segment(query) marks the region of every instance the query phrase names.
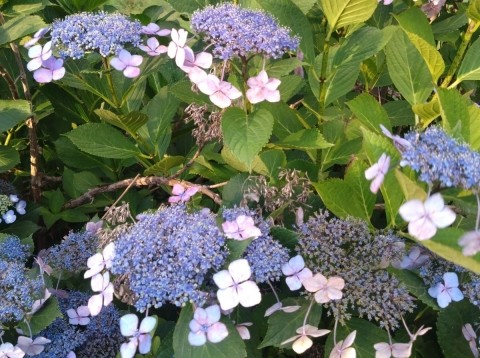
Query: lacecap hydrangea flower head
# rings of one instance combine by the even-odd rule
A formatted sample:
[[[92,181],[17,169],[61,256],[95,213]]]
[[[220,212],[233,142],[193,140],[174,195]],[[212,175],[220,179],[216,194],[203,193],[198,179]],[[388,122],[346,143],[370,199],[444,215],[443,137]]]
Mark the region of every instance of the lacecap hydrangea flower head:
[[[207,274],[213,271],[218,271],[224,264],[228,253],[226,248],[224,236],[217,226],[215,215],[207,210],[189,213],[184,205],[180,204],[167,207],[161,207],[157,212],[141,214],[137,217],[138,222],[126,232],[120,235],[115,244],[115,255],[112,261],[112,274],[128,275],[129,287],[135,296],[135,307],[140,311],[144,311],[150,307],[159,307],[168,302],[181,306],[190,301],[199,306],[203,305],[208,297],[209,293],[203,286]]]
[[[298,37],[290,35],[290,29],[279,25],[276,19],[266,12],[259,10],[246,9],[230,3],[226,3],[215,6],[209,6],[201,10],[195,11],[192,16],[191,23],[192,30],[198,34],[202,34],[205,41],[213,46],[213,56],[223,60],[228,60],[235,56],[245,57],[254,54],[261,54],[267,57],[280,58],[284,53],[296,51],[300,41]]]

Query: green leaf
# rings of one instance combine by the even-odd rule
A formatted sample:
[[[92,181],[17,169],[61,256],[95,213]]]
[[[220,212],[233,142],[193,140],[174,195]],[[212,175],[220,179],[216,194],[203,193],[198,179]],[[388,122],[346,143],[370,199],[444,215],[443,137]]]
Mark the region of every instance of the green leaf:
[[[58,318],[62,318],[63,317],[56,297],[51,296],[44,304],[30,319],[29,323],[32,335],[37,335],[41,331],[47,327],[54,321]],[[23,322],[18,326],[25,332],[30,332],[28,326]]]
[[[169,92],[182,101],[186,103],[195,103],[201,105],[210,105],[211,103],[209,99],[205,94],[201,93],[196,93],[192,91],[192,83],[186,80],[184,81],[179,81],[169,86]]]
[[[392,274],[405,285],[409,292],[412,294],[425,304],[431,308],[438,311],[439,309],[437,302],[428,294],[428,289],[425,285],[423,281],[418,275],[413,272],[409,270],[403,269],[396,269],[391,267],[387,270]]]
[[[65,168],[62,177],[62,181],[65,192],[72,198],[75,198],[83,194],[88,190],[102,183],[100,179],[90,171],[75,172],[66,167]]]
[[[181,156],[170,156],[164,158],[158,162],[148,168],[144,171],[144,175],[148,176],[149,175],[168,175],[170,169],[180,165],[185,161],[185,157]]]
[[[30,107],[30,103],[25,100],[0,100],[0,131],[5,131],[11,129],[19,123],[26,120],[31,114]]]
[[[79,149],[89,154],[105,158],[120,159],[128,159],[136,156],[140,154],[136,146],[117,130],[107,124],[97,123],[87,123],[65,134]]]
[[[0,146],[0,172],[4,172],[12,168],[19,163],[20,163],[20,159],[19,154],[14,148],[7,146]]]
[[[454,137],[462,140],[469,143],[470,137],[470,126],[468,105],[470,101],[464,97],[455,89],[438,88],[438,95],[442,119],[442,124],[445,131]]]
[[[107,110],[102,109],[98,109],[94,111],[102,120],[115,126],[129,133],[133,137],[135,137],[137,132],[142,126],[148,122],[148,117],[146,114],[138,112],[131,112],[125,115],[119,116],[112,112]]]
[[[445,64],[441,54],[435,47],[416,34],[410,32],[406,32],[410,40],[420,53],[429,69],[433,82],[437,82],[439,77],[442,75],[445,69]]]
[[[346,94],[352,90],[357,80],[358,76],[360,72],[360,63],[348,63],[338,67],[331,71],[325,83],[326,88],[325,89],[325,107],[331,103],[338,98]]]
[[[92,169],[106,166],[104,160],[98,157],[92,156],[79,150],[70,140],[65,137],[61,137],[54,142],[58,157],[67,165],[74,168],[83,169]]]
[[[0,27],[0,46],[10,42],[12,42],[26,35],[33,33],[41,28],[46,26],[45,22],[37,15],[29,15],[27,16],[17,16],[9,20]]]
[[[295,231],[290,230],[284,227],[279,226],[275,226],[270,229],[270,232],[272,236],[275,240],[279,242],[285,247],[291,250],[295,250],[296,245],[298,244],[298,240],[299,234]]]
[[[412,7],[394,16],[404,31],[407,33],[413,34],[422,39],[429,45],[434,46],[435,42],[431,26],[424,12],[418,7]]]
[[[276,17],[279,21],[281,25],[287,26],[290,28],[293,35],[298,35],[300,39],[300,48],[304,55],[306,60],[313,63],[314,57],[314,45],[312,31],[308,19],[300,9],[290,0],[263,0],[258,2],[266,11]]]
[[[464,234],[464,231],[456,228],[449,228],[445,229],[439,229],[436,234],[432,239],[418,242],[436,254],[447,260],[474,272],[480,275],[480,254],[472,257],[463,255],[462,250],[458,243],[459,238]]]
[[[228,182],[223,188],[222,194],[222,198],[223,204],[227,207],[233,207],[240,204],[243,199],[243,195],[245,188],[245,183],[248,177],[248,174],[239,174],[231,177]]]
[[[319,2],[327,19],[329,26],[329,33],[332,33],[336,29],[349,25],[358,24],[364,22],[370,18],[377,7],[378,1],[374,0],[345,0],[341,1],[335,0],[320,0]]]
[[[477,105],[473,104],[468,107],[470,130],[469,144],[473,149],[478,151],[480,148],[480,109]]]
[[[407,201],[414,199],[424,200],[427,198],[427,194],[425,190],[414,180],[410,178],[405,174],[398,169],[395,169],[395,176],[398,182],[406,200]]]
[[[208,341],[203,346],[193,346],[188,343],[188,335],[190,331],[189,323],[193,318],[194,312],[192,304],[188,304],[182,308],[174,331],[173,340],[173,348],[175,353],[175,357],[180,358],[242,358],[246,357],[245,346],[236,329],[228,318],[223,316],[220,321],[227,326],[228,331],[228,335],[225,339],[218,343],[212,343]]]
[[[285,348],[291,347],[293,342],[283,345],[281,343],[290,338],[297,335],[296,330],[303,326],[303,322],[309,306],[311,302],[302,298],[288,298],[283,300],[282,301],[283,307],[292,306],[301,306],[301,308],[294,312],[288,313],[281,311],[277,311],[268,318],[268,328],[264,339],[258,348],[264,348],[270,346]],[[311,310],[306,323],[311,325],[317,327],[320,321],[322,309],[321,305],[313,303]]]
[[[268,73],[269,77],[279,78],[283,76],[287,75],[297,68],[302,66],[302,62],[296,57],[292,57],[290,58],[277,60],[268,64],[265,68],[266,72]]]
[[[70,13],[75,13],[85,11],[91,11],[98,8],[101,5],[107,2],[109,0],[57,0],[60,6],[66,11]]]
[[[296,75],[289,75],[281,78],[281,83],[278,89],[280,93],[282,101],[286,102],[303,88],[305,84],[305,80],[301,77]]]
[[[387,129],[391,130],[391,125],[386,111],[381,105],[374,97],[367,93],[363,93],[347,103],[348,106],[353,113],[362,124],[367,128],[375,133],[381,133],[380,124],[384,125]]]
[[[442,309],[438,315],[437,324],[437,330],[438,342],[445,356],[445,357],[466,358],[471,358],[472,354],[468,342],[462,334],[462,326],[469,323],[473,326],[477,322],[480,315],[480,310],[466,299],[459,302],[452,302],[444,309]]]
[[[222,131],[225,144],[239,160],[251,168],[254,158],[267,143],[272,133],[274,119],[268,111],[261,109],[247,115],[245,112],[237,108],[228,108],[224,114],[222,120]]]
[[[268,150],[260,153],[258,157],[255,158],[252,169],[256,172],[260,174],[264,175],[276,180],[278,177],[279,170],[287,164],[286,156],[283,150]]]
[[[47,197],[48,203],[48,207],[50,211],[54,214],[56,214],[60,212],[62,208],[65,203],[65,198],[62,192],[59,188],[54,191],[47,191],[43,192],[43,196]]]
[[[467,51],[458,70],[456,82],[467,80],[480,80],[480,64],[478,60],[480,57],[480,38],[479,38],[473,42]]]
[[[420,121],[422,128],[425,128],[434,120],[441,114],[440,105],[438,100],[438,96],[434,96],[429,102],[425,103],[419,103],[412,106],[412,111],[420,117]]]
[[[45,0],[23,0],[21,1],[11,1],[6,5],[2,8],[2,12],[8,16],[28,15],[40,11],[49,3]],[[0,3],[1,6],[1,0]]]
[[[316,129],[303,129],[299,131],[291,134],[286,137],[282,140],[278,142],[274,143],[275,146],[289,149],[301,149],[305,150],[316,149],[320,149],[327,148],[333,146],[333,144],[327,142],[321,133]]]
[[[479,22],[480,20],[480,0],[471,0],[467,9],[467,16],[472,20],[476,22]]]
[[[244,252],[248,246],[253,240],[253,239],[240,240],[228,239],[226,241],[226,245],[228,249],[229,254],[225,264],[227,265],[232,262],[236,260],[241,258]]]
[[[345,339],[351,332],[356,331],[356,337],[352,347],[354,347],[356,351],[356,357],[361,358],[375,358],[375,353],[374,344],[382,342],[390,342],[386,331],[380,328],[376,325],[366,320],[353,317],[344,324],[346,325],[339,325],[337,328],[336,338],[338,342]],[[333,334],[329,334],[325,347],[325,352],[331,352],[333,348]]]
[[[208,0],[166,0],[175,10],[181,13],[186,13],[190,14],[194,12],[195,10],[203,8],[210,4]]]
[[[388,72],[393,82],[399,91],[410,104],[424,103],[434,88],[430,72],[422,56],[410,40],[407,34],[403,31],[399,29],[393,33],[393,35],[385,49],[387,61]]]

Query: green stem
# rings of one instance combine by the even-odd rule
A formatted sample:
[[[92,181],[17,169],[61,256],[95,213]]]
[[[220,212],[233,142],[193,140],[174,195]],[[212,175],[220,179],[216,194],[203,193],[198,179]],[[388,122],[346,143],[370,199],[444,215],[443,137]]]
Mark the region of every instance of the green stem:
[[[244,104],[245,110],[247,114],[251,112],[252,108],[251,104],[246,97],[246,89],[248,78],[248,61],[245,57],[241,56],[242,66],[241,70],[242,76],[244,83],[242,90],[244,99]]]
[[[322,56],[321,72],[319,78],[319,99],[318,97],[319,105],[319,114],[322,115],[324,110],[326,94],[326,88],[325,83],[327,76],[328,61],[330,48],[330,44],[329,43],[332,32],[333,31],[329,31],[326,37],[325,37]]]
[[[110,88],[115,106],[118,108],[120,107],[119,101],[117,97],[112,78],[111,73],[111,68],[109,64],[107,59],[104,57],[102,57],[102,61],[105,71],[105,76],[106,74],[108,84]]]
[[[470,21],[467,29],[462,37],[462,42],[458,49],[455,57],[441,85],[442,88],[447,88],[451,82],[455,73],[460,65],[465,53],[469,43],[470,43],[472,36],[480,26],[480,22]],[[454,83],[457,84],[458,80]]]
[[[304,319],[302,329],[302,334],[305,335],[305,328],[308,316],[309,316],[311,309],[315,300],[312,298],[309,306],[305,316]]]

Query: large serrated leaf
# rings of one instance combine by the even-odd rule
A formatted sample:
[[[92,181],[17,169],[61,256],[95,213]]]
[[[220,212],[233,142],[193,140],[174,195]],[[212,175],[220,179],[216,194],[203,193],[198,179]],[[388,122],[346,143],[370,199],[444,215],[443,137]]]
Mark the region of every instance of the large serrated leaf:
[[[471,19],[477,22],[479,22],[480,20],[480,0],[471,0],[467,9],[467,16]]]
[[[282,147],[282,148],[299,149],[307,150],[312,149],[320,149],[327,148],[333,146],[333,144],[327,142],[321,133],[316,129],[303,129],[299,131],[291,134],[286,137],[281,141],[275,143],[275,146]]]
[[[268,111],[261,109],[248,115],[243,111],[237,108],[229,108],[224,114],[222,118],[222,131],[225,144],[240,161],[244,163],[250,168],[255,157],[267,143],[272,133],[274,119]]]
[[[433,46],[419,36],[413,33],[407,32],[408,37],[420,53],[428,67],[431,74],[433,82],[437,82],[439,77],[442,75],[445,69],[445,64],[441,55],[439,51]]]
[[[419,103],[412,106],[412,111],[420,117],[420,123],[422,128],[425,128],[441,114],[440,105],[438,100],[438,96],[434,96],[429,102],[425,103]]]
[[[289,298],[282,300],[283,307],[292,306],[301,306],[301,308],[294,312],[288,313],[281,311],[276,312],[268,318],[268,328],[264,339],[258,348],[264,348],[270,346],[280,347],[284,348],[291,347],[291,343],[282,346],[281,343],[290,338],[297,335],[296,330],[303,326],[303,322],[310,302],[302,298]],[[307,324],[317,327],[320,321],[322,309],[321,305],[314,303],[307,320]]]
[[[425,102],[433,89],[433,84],[430,72],[422,56],[410,40],[407,34],[402,30],[398,29],[393,34],[385,49],[387,60],[388,71],[391,78],[398,90],[405,98],[412,105]]]
[[[421,38],[429,44],[433,46],[435,45],[435,42],[431,26],[424,12],[418,7],[412,7],[394,16],[404,31],[408,33],[414,34]]]
[[[480,38],[479,38],[473,42],[473,43],[467,51],[459,68],[457,73],[457,77],[456,82],[467,80],[480,80],[480,61],[478,60],[480,57]]]
[[[37,15],[29,15],[27,16],[19,16],[15,17],[3,24],[0,28],[0,46],[5,44],[16,40],[24,36],[32,33],[45,26],[45,22]]]
[[[133,143],[117,130],[107,124],[99,123],[87,123],[65,134],[80,150],[93,155],[105,158],[120,159],[128,159],[136,156],[140,154],[138,150]]]
[[[98,109],[94,111],[100,118],[106,122],[111,124],[127,132],[134,137],[139,129],[148,122],[148,117],[146,114],[134,111],[129,113],[125,115],[119,116],[112,112],[107,110],[102,109]]]
[[[384,125],[387,129],[391,130],[391,125],[386,111],[374,97],[367,93],[363,93],[347,103],[347,104],[350,109],[361,123],[367,128],[372,131],[376,133],[381,133],[380,125]]]
[[[12,168],[19,163],[20,163],[20,159],[19,154],[14,148],[7,146],[0,146],[0,172],[4,172]]]
[[[50,325],[54,321],[58,318],[62,318],[62,314],[58,303],[57,298],[52,296],[48,299],[40,309],[30,318],[28,327],[26,323],[22,323],[18,326],[25,332],[30,332],[30,328],[32,334],[35,335]]]
[[[31,114],[30,105],[29,101],[23,100],[0,100],[0,131],[5,131],[10,129],[19,123],[27,119],[27,117]]]
[[[224,316],[220,321],[227,326],[228,332],[228,336],[220,342],[216,343],[212,343],[208,340],[203,346],[192,346],[188,341],[188,335],[190,331],[189,322],[193,319],[194,311],[191,304],[186,304],[182,309],[173,334],[173,348],[175,353],[175,357],[180,358],[242,358],[246,357],[245,346],[236,329],[232,324],[230,320]]]
[[[329,32],[331,33],[336,29],[349,25],[362,23],[370,18],[378,5],[378,0],[344,0],[340,1],[336,0],[319,0],[320,4],[329,24]]]
[[[443,127],[446,131],[448,133],[454,137],[462,140],[469,143],[470,135],[470,124],[468,106],[470,102],[455,89],[451,89],[439,88],[437,92],[440,106]]]

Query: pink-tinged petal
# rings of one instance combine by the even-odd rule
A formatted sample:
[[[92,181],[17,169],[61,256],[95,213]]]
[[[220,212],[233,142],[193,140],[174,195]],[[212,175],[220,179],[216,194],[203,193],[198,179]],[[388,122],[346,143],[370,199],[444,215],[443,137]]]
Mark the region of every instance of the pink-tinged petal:
[[[205,344],[207,340],[206,334],[202,331],[199,331],[195,333],[193,332],[189,332],[188,337],[189,344],[193,346],[201,346]]]
[[[42,52],[42,46],[40,45],[36,45],[32,47],[28,50],[28,57],[34,59],[32,58],[37,58],[41,56]]]
[[[198,186],[191,186],[186,189],[184,195],[188,197],[189,198],[197,193],[200,189]]]
[[[165,36],[167,36],[171,34],[171,30],[167,29],[162,29],[158,31],[157,30],[156,35],[164,37]]]
[[[307,268],[305,268],[302,270],[296,275],[300,281],[301,282],[303,283],[304,280],[313,276],[313,272],[309,269]]]
[[[327,284],[329,288],[333,288],[338,290],[342,290],[344,288],[345,284],[345,282],[343,278],[336,276],[329,278]]]
[[[318,337],[326,335],[331,332],[330,330],[322,329],[318,329],[318,328],[308,324],[306,324],[305,327],[305,331],[306,335],[314,337]],[[297,329],[297,333],[299,333],[298,331],[302,328],[298,328],[300,329]]]
[[[436,193],[427,198],[424,203],[425,211],[428,213],[432,213],[441,211],[445,206],[443,198],[441,194],[440,193]]]
[[[211,75],[207,75],[205,79],[201,81],[197,84],[198,87],[201,92],[207,95],[211,95],[217,91],[219,90],[220,80],[219,78],[215,76],[210,74]]]
[[[193,67],[188,73],[188,76],[191,82],[197,85],[207,77],[207,73],[203,70],[197,67]]]
[[[133,66],[137,67],[141,65],[143,61],[143,57],[139,55],[132,55],[128,63],[129,66]]]
[[[201,325],[207,324],[208,318],[208,314],[206,310],[202,308],[199,307],[195,310],[194,315],[194,320],[200,324]]]
[[[151,349],[152,340],[152,336],[151,336],[148,334],[142,334],[138,337],[139,347],[138,345],[139,351],[142,355],[143,354],[149,353]]]
[[[254,104],[259,103],[265,100],[262,89],[260,87],[257,87],[253,88],[247,89],[246,96],[250,103]]]
[[[229,97],[222,92],[219,91],[209,96],[210,99],[212,103],[219,107],[223,109],[228,107],[231,105],[231,101]]]
[[[221,341],[228,336],[228,332],[227,328],[224,323],[218,322],[209,327],[207,331],[207,337],[209,341],[213,343],[217,343]]]
[[[314,294],[314,298],[317,303],[322,303],[320,304],[326,303],[331,301],[331,298],[330,298],[327,290],[325,289],[321,289]]]
[[[370,191],[374,194],[376,194],[378,191],[384,180],[384,175],[385,174],[379,173],[371,183],[370,187]]]
[[[456,218],[456,214],[449,208],[448,207],[444,207],[441,211],[437,212],[429,213],[429,217],[438,228],[445,228],[449,226],[454,222]]]
[[[295,264],[292,264],[292,259],[290,259],[288,263],[282,265],[281,269],[283,274],[286,276],[290,276],[295,274],[297,273],[299,269],[296,267],[295,268]],[[303,257],[302,260],[303,262]],[[296,257],[298,257],[297,255]]]
[[[103,304],[103,295],[101,294],[96,294],[98,295],[94,295],[89,298],[88,305],[91,315],[94,316],[98,315],[101,312]]]
[[[237,291],[234,287],[230,287],[223,289],[219,289],[217,292],[217,298],[220,304],[221,309],[224,310],[228,310],[238,306],[239,302],[239,297]]]
[[[477,334],[476,333],[473,329],[472,325],[469,323],[468,323],[463,326],[462,327],[462,333],[467,341],[474,340],[477,338]]]
[[[195,55],[192,49],[188,47],[186,48],[184,48],[184,62],[182,66],[179,66],[182,70],[188,73],[190,71],[195,67],[194,60],[195,62]]]
[[[392,356],[396,358],[409,358],[411,355],[412,347],[412,343],[396,343],[392,344]]]
[[[41,38],[36,38],[34,37],[32,38],[26,42],[23,46],[27,49],[31,48],[31,46],[35,45],[40,39]]]
[[[274,78],[270,78],[268,82],[265,85],[265,89],[266,87],[269,91],[273,91],[276,90],[281,83],[282,82],[278,79]]]
[[[181,201],[181,197],[179,196],[172,196],[168,198],[168,202],[171,203],[177,203]]]
[[[337,300],[342,298],[342,291],[338,289],[329,287],[327,289],[327,294],[330,300]]]
[[[228,82],[222,81],[220,84],[220,88],[221,92],[222,92],[231,99],[236,99],[242,96],[242,94],[238,89]]]
[[[184,193],[185,191],[185,187],[180,184],[174,184],[173,188],[172,189],[172,194],[176,195],[180,195]]]
[[[356,337],[356,330],[354,331],[352,331],[345,339],[342,345],[342,349],[344,347],[350,347],[353,343]]]
[[[123,72],[124,76],[128,78],[135,78],[139,76],[141,71],[138,67],[128,66],[127,66]]]
[[[249,279],[251,275],[251,269],[249,264],[247,260],[245,259],[238,259],[229,264],[228,270],[232,278],[235,283],[239,283],[245,281]]]
[[[452,300],[456,302],[460,301],[464,299],[464,295],[463,294],[460,290],[460,289],[456,287],[448,290],[450,296]]]
[[[313,344],[313,342],[309,337],[305,336],[302,336],[299,338],[293,343],[292,348],[297,354],[301,354],[303,353],[310,348]]]
[[[139,328],[139,332],[142,333],[149,333],[154,329],[156,324],[156,320],[155,317],[153,317],[149,316],[151,317],[146,317],[142,320]]]
[[[138,323],[138,317],[134,314],[126,314],[120,318],[120,326],[121,334],[126,337],[130,337],[134,335],[137,331]]]
[[[142,26],[142,30],[141,31],[143,34],[152,35],[156,33],[156,32],[160,30],[160,28],[157,24],[153,23],[149,23],[148,25],[144,26]]]
[[[444,308],[447,307],[452,300],[451,296],[449,295],[447,291],[443,291],[439,293],[437,297],[437,302],[440,308]]]
[[[243,307],[251,307],[256,305],[261,302],[261,294],[259,289],[256,283],[252,281],[247,281],[242,283],[237,287],[239,302]]]
[[[279,311],[282,307],[282,303],[280,302],[278,302],[276,303],[267,309],[264,315],[264,317],[267,317],[271,315],[275,312]]]
[[[135,340],[131,340],[127,343],[123,343],[120,348],[121,357],[124,358],[133,358],[136,352],[138,343],[137,339],[133,339]]]
[[[248,328],[242,325],[237,325],[236,327],[237,331],[242,339],[243,340],[248,340],[251,338],[250,333]]]
[[[403,204],[399,209],[399,213],[404,220],[408,222],[415,220],[417,220],[425,216],[425,208],[423,202],[417,199],[413,199]]]
[[[255,227],[246,227],[242,232],[242,238],[245,239],[253,238],[254,239],[258,238],[262,234],[259,228]]]
[[[115,57],[110,60],[110,65],[117,70],[122,71],[128,66],[118,58],[116,57]]]
[[[421,241],[423,240],[427,240],[431,238],[436,234],[437,228],[431,221],[424,218],[419,219],[409,223],[408,228],[409,234]]]
[[[41,58],[39,57],[33,59],[27,63],[27,69],[30,71],[34,71],[40,68],[41,67],[43,62]]]
[[[211,305],[205,309],[206,315],[206,322],[208,325],[212,325],[212,324],[217,322],[220,320],[221,314],[220,307],[217,305]]]
[[[305,266],[305,263],[303,257],[300,255],[296,255],[296,256],[290,259],[287,265],[288,265],[291,270],[291,273],[286,273],[284,270],[284,274],[287,275],[292,275],[292,274],[300,272]],[[283,271],[283,266],[282,269]]]
[[[288,306],[280,308],[280,310],[286,313],[292,313],[297,311],[302,307],[300,306]]]
[[[293,291],[300,289],[302,286],[301,280],[296,277],[296,276],[286,277],[286,283],[290,290]]]
[[[328,281],[326,277],[319,273],[318,273],[313,276],[309,278],[306,278],[302,283],[307,291],[312,292],[316,292],[326,286]]]
[[[232,277],[228,270],[223,270],[218,272],[213,275],[213,279],[216,284],[220,289],[224,289],[228,287],[234,286],[234,282]]]
[[[383,342],[378,343],[374,344],[375,354],[375,358],[391,358],[391,348],[390,344]]]
[[[264,95],[266,100],[269,102],[275,103],[280,101],[281,97],[280,96],[280,92],[277,90],[273,91],[266,91],[266,93]]]
[[[177,66],[181,68],[183,65],[184,67],[185,57],[185,49],[183,48],[177,48],[176,54],[175,57],[175,62]]]
[[[124,49],[123,49],[119,51],[118,56],[119,60],[125,64],[128,65],[130,62],[132,58],[132,56],[130,52]]]
[[[226,222],[222,223],[222,228],[224,232],[226,237],[229,238],[237,240],[241,240],[242,238],[240,234],[238,224],[235,222]]]
[[[367,180],[371,180],[377,176],[379,172],[379,168],[380,168],[379,164],[377,162],[374,164],[365,171],[365,177]]]
[[[112,283],[109,283],[108,285],[103,292],[104,301],[104,305],[105,307],[109,305],[113,300],[113,298],[114,288]]]
[[[155,50],[158,46],[159,48],[160,44],[156,37],[149,37],[147,41],[147,45],[150,49]]]
[[[203,325],[196,320],[197,319],[192,319],[189,323],[189,327],[191,331],[195,333],[202,330],[203,329]],[[197,309],[198,311],[198,308]]]
[[[194,61],[195,65],[201,67],[205,69],[207,69],[211,67],[213,61],[213,57],[212,54],[205,52],[201,52],[197,54]]]

